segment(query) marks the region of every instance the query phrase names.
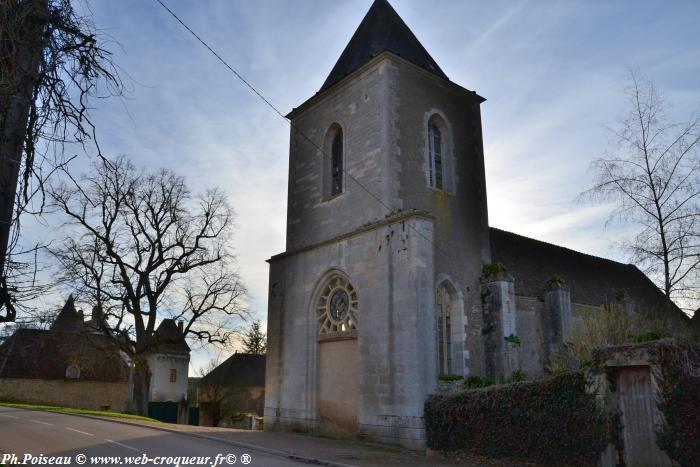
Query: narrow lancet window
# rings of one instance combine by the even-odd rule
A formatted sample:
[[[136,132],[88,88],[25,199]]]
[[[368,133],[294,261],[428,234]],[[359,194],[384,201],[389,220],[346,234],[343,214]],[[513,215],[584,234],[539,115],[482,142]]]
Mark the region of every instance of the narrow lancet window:
[[[430,185],[435,188],[443,189],[443,178],[442,155],[442,135],[440,130],[434,119],[430,119],[428,131],[429,141],[429,161]]]
[[[330,195],[334,196],[342,193],[343,189],[343,179],[342,175],[343,169],[343,150],[342,131],[339,127],[333,136],[331,155],[332,160],[331,167],[331,190]]]
[[[437,290],[436,299],[437,325],[438,367],[441,374],[451,374],[452,370],[451,347],[451,301],[448,292],[442,284]]]

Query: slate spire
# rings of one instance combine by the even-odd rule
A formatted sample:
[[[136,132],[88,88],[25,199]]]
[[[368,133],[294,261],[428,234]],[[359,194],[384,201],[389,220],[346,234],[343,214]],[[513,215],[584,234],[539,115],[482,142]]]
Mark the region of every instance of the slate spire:
[[[448,79],[444,73],[409,28],[386,0],[375,0],[346,47],[321,88],[321,92],[339,81],[345,76],[363,65],[381,52],[388,51],[402,58],[443,78]]]

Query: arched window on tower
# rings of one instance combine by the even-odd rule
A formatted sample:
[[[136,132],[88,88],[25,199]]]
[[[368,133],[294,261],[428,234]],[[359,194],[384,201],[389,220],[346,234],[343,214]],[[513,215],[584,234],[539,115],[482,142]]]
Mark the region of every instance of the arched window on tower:
[[[342,178],[343,166],[343,150],[342,129],[338,128],[333,138],[332,147],[331,182],[331,191],[330,195],[333,196],[340,194],[343,190],[343,182]]]
[[[431,187],[439,189],[443,189],[443,148],[442,133],[439,127],[437,120],[434,115],[434,117],[430,119],[428,126],[429,150],[429,178]]]
[[[452,132],[449,124],[442,113],[433,110],[426,114],[425,125],[426,150],[425,163],[427,164],[426,173],[428,185],[432,188],[453,194],[455,193],[455,178],[454,174],[455,166],[453,151],[452,136]]]
[[[328,200],[343,193],[344,185],[344,156],[343,131],[339,124],[335,123],[330,126],[327,132],[324,140],[323,169],[323,189],[322,200]]]
[[[437,346],[438,366],[440,374],[452,374],[451,343],[451,299],[448,291],[443,283],[437,288],[436,297],[437,329]]]

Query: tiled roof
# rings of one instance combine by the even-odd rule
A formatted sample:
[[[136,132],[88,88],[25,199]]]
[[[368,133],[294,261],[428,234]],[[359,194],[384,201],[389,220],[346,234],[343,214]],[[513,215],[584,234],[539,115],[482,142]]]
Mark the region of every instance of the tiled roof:
[[[390,52],[444,79],[448,79],[444,73],[409,28],[386,0],[375,0],[325,81],[320,91],[325,90],[384,51]]]
[[[123,382],[128,380],[128,365],[118,348],[105,336],[96,334],[32,329],[19,329],[0,346],[0,378],[19,378],[61,380],[65,379],[67,366],[74,364],[80,368],[80,380]]]
[[[536,240],[492,227],[490,231],[490,237],[493,262],[502,263],[515,280],[515,294],[525,296],[542,296],[551,277],[555,275],[561,277],[570,288],[572,302],[581,304],[598,305],[614,302],[620,295],[653,308],[670,308],[680,311],[637,267],[582,253],[563,247]]]
[[[201,379],[198,384],[200,386],[212,385],[227,386],[265,386],[265,369],[266,359],[265,355],[256,355],[250,354],[238,353],[233,355]]]
[[[157,352],[165,352],[188,353],[190,352],[190,348],[186,342],[183,335],[174,319],[163,319],[154,334],[155,341],[154,346]]]

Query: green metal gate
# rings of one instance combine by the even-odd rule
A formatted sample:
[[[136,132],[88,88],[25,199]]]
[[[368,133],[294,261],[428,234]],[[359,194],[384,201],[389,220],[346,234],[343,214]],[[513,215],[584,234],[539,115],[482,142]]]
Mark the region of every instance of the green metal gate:
[[[149,402],[149,406],[148,413],[150,417],[163,422],[172,423],[178,423],[178,412],[179,404],[176,402]]]
[[[197,407],[189,407],[188,420],[188,424],[198,426],[199,424],[199,408]]]

